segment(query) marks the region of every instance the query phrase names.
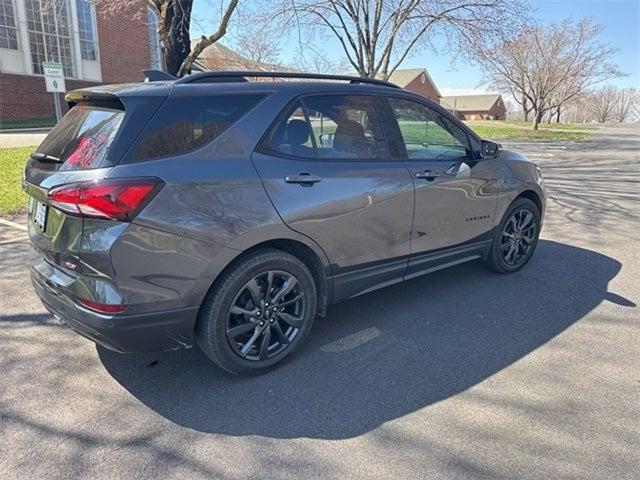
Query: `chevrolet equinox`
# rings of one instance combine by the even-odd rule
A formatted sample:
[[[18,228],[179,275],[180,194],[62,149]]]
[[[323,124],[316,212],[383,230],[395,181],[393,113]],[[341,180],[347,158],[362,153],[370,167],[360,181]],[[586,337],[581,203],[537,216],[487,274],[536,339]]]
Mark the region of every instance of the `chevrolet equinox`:
[[[195,343],[221,368],[235,374],[260,373],[281,364],[305,341],[316,315],[324,316],[329,305],[392,284],[477,258],[500,274],[521,270],[535,252],[546,199],[540,169],[521,155],[481,138],[447,110],[427,99],[384,81],[356,77],[266,72],[203,72],[176,79],[151,70],[145,83],[92,87],[66,94],[70,110],[52,130],[26,164],[24,187],[29,196],[29,233],[32,245],[31,276],[36,293],[54,316],[76,332],[114,351],[129,352],[187,348]]]

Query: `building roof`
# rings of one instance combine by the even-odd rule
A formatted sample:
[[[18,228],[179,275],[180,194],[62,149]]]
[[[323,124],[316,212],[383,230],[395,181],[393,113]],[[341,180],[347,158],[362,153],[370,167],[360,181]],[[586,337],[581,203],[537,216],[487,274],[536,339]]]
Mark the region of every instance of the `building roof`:
[[[291,69],[279,65],[260,62],[252,60],[229,48],[217,41],[203,50],[197,59],[199,67],[205,67],[210,70],[242,70],[265,71],[291,71]],[[192,49],[200,40],[196,39],[191,41]]]
[[[422,74],[424,74],[427,80],[431,85],[439,98],[442,96],[438,90],[429,73],[425,68],[417,68],[413,69],[396,69],[390,76],[388,80],[393,83],[405,89],[408,85]]]
[[[488,111],[495,104],[497,100],[501,98],[501,94],[486,94],[482,95],[471,95],[449,96],[442,97],[441,101],[441,105],[445,107],[445,108],[454,109],[459,112],[470,111]]]

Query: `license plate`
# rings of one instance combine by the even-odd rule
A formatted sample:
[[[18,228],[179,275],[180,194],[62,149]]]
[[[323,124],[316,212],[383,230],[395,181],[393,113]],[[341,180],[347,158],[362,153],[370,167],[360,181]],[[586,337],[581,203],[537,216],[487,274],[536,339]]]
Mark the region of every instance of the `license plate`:
[[[46,226],[47,208],[46,204],[39,202],[35,202],[34,218],[34,222],[39,229],[44,230]]]

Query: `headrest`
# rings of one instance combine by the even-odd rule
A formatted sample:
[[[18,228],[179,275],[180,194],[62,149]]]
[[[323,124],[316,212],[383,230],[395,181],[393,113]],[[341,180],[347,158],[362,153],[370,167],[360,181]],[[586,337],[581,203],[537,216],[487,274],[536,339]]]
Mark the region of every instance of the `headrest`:
[[[307,142],[309,138],[310,134],[310,130],[308,125],[306,121],[301,120],[297,119],[293,119],[288,121],[286,129],[286,143],[294,145],[301,145]]]
[[[363,126],[358,122],[351,120],[344,120],[338,124],[334,137],[333,146],[335,149],[351,153],[357,153],[361,154],[365,147],[365,136]]]

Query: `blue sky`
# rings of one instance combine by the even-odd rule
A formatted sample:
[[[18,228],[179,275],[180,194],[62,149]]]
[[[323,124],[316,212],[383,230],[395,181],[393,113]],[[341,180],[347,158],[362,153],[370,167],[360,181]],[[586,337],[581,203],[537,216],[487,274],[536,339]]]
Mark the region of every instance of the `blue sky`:
[[[553,23],[570,16],[574,18],[588,17],[605,26],[601,39],[620,49],[613,60],[629,76],[609,82],[616,85],[640,87],[640,0],[530,0],[531,5],[536,9],[535,15],[543,22]],[[456,61],[452,64],[453,58],[445,51],[435,52],[428,48],[423,48],[405,61],[401,68],[426,67],[443,95],[452,94],[470,93],[484,90],[479,84],[481,77],[481,71],[479,66],[470,65],[462,61]],[[194,0],[194,20],[191,31],[193,37],[205,31],[211,31],[214,23],[211,19],[219,15],[219,0]],[[333,57],[342,54],[336,41],[323,42],[322,50]],[[282,50],[283,62],[292,61],[295,55],[295,45],[290,45]],[[221,42],[233,47],[233,33]]]

